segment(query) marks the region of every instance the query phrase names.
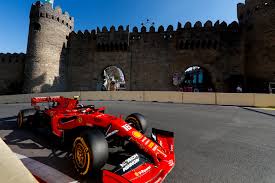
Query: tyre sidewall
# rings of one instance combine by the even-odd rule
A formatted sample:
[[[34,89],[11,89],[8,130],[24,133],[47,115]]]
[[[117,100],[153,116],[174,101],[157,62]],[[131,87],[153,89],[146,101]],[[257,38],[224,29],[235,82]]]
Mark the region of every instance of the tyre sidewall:
[[[137,130],[143,133],[145,133],[147,129],[147,123],[144,116],[138,113],[134,113],[134,114],[129,115],[125,120],[128,124],[131,120],[134,124],[135,122],[134,126]]]
[[[17,120],[17,126],[18,128],[22,128],[26,126],[27,125],[29,121],[29,117],[35,115],[36,111],[36,110],[32,108],[30,109],[26,109],[22,110],[18,113]]]
[[[108,144],[103,134],[98,130],[94,129],[89,129],[91,130],[86,130],[81,133],[80,136],[75,139],[73,146],[73,159],[75,167],[79,174],[83,176],[88,174],[89,173],[94,174],[92,173],[97,172],[104,166],[108,159]],[[77,165],[76,157],[76,153],[77,143],[82,143],[82,145],[86,148],[87,148],[86,154],[86,158],[83,158],[87,161],[84,164],[86,165],[82,168]]]
[[[23,123],[24,125],[23,120],[23,113],[20,111],[17,116],[17,126],[18,128],[22,128],[24,126]]]

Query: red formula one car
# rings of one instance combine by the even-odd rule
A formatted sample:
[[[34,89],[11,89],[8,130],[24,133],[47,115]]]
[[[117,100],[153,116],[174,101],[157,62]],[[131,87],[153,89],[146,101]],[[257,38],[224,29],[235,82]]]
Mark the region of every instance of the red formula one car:
[[[147,124],[143,116],[137,113],[129,115],[124,121],[121,117],[117,117],[104,113],[105,108],[96,108],[92,105],[84,106],[79,104],[76,98],[72,99],[58,96],[56,97],[40,97],[32,98],[31,103],[34,108],[20,111],[17,120],[18,127],[30,126],[35,127],[49,127],[54,135],[63,141],[72,139],[72,146],[73,162],[77,171],[81,175],[87,175],[102,169],[108,159],[110,146],[125,146],[125,143],[131,145],[133,153],[120,162],[113,170],[103,170],[102,181],[108,183],[130,183],[128,182],[139,183],[143,182],[150,183],[155,183],[162,182],[175,165],[174,144],[174,137],[172,132],[165,131],[156,129],[152,129],[151,137],[147,137],[145,134]],[[48,103],[48,107],[42,109],[39,104]]]

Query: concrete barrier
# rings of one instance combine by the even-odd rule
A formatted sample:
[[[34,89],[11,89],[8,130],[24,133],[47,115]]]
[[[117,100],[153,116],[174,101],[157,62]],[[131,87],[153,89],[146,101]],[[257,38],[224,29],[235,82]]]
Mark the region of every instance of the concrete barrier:
[[[4,142],[0,137],[0,150],[1,148],[0,155],[0,176],[1,182],[5,182],[9,183],[13,182],[20,183],[36,183],[38,182],[32,175],[29,171],[17,157]]]
[[[143,97],[144,93],[141,91],[115,91],[110,93],[111,97],[110,95],[111,100],[117,100],[134,101],[144,101],[144,95]]]
[[[155,91],[108,91],[104,92],[90,91],[75,91],[73,92],[47,93],[32,94],[12,95],[6,95],[0,96],[0,104],[13,103],[29,103],[32,97],[53,96],[62,96],[71,98],[74,96],[80,96],[80,100],[114,100],[137,101],[146,101],[153,102],[151,101],[162,102],[185,103],[200,104],[206,104],[229,105],[243,106],[266,107],[275,107],[275,95],[270,94],[236,93],[187,93],[177,92]]]
[[[219,105],[227,105],[244,106],[254,106],[254,94],[236,93],[216,93],[216,104]]]
[[[255,102],[254,106],[257,107],[275,107],[275,95],[273,94],[255,94]]]
[[[216,94],[214,93],[183,93],[183,103],[198,104],[214,104],[212,105],[216,104]]]
[[[163,102],[167,102],[182,103],[182,99],[183,93],[179,92],[170,92],[154,91],[144,91],[144,101],[150,101]]]
[[[80,91],[80,96],[81,100],[111,100],[111,92],[106,91],[106,92],[89,91],[82,91],[81,93]]]

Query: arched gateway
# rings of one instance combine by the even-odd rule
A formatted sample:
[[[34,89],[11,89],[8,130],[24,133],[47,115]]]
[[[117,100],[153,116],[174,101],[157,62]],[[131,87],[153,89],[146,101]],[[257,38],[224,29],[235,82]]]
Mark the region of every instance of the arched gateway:
[[[178,73],[174,74],[173,79],[173,84],[178,87],[178,88],[180,91],[189,92],[212,92],[215,90],[212,81],[211,74],[205,69],[199,66],[190,66],[192,67],[188,67],[183,73]]]
[[[108,91],[114,91],[125,90],[126,88],[125,78],[124,75],[123,71],[119,68],[115,66],[110,66],[106,68],[103,71],[101,78],[101,83],[100,81],[97,85],[97,90]]]

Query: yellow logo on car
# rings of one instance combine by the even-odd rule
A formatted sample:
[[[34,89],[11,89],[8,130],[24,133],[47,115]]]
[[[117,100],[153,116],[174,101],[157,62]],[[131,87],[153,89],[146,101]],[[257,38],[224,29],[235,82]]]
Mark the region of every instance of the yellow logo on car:
[[[134,137],[139,139],[142,138],[143,135],[139,132],[137,131],[136,131],[132,132],[132,133]]]
[[[154,145],[154,143],[152,142],[147,146],[150,148],[152,148]]]
[[[76,120],[80,123],[82,123],[82,121],[83,121],[81,117],[80,117]]]

